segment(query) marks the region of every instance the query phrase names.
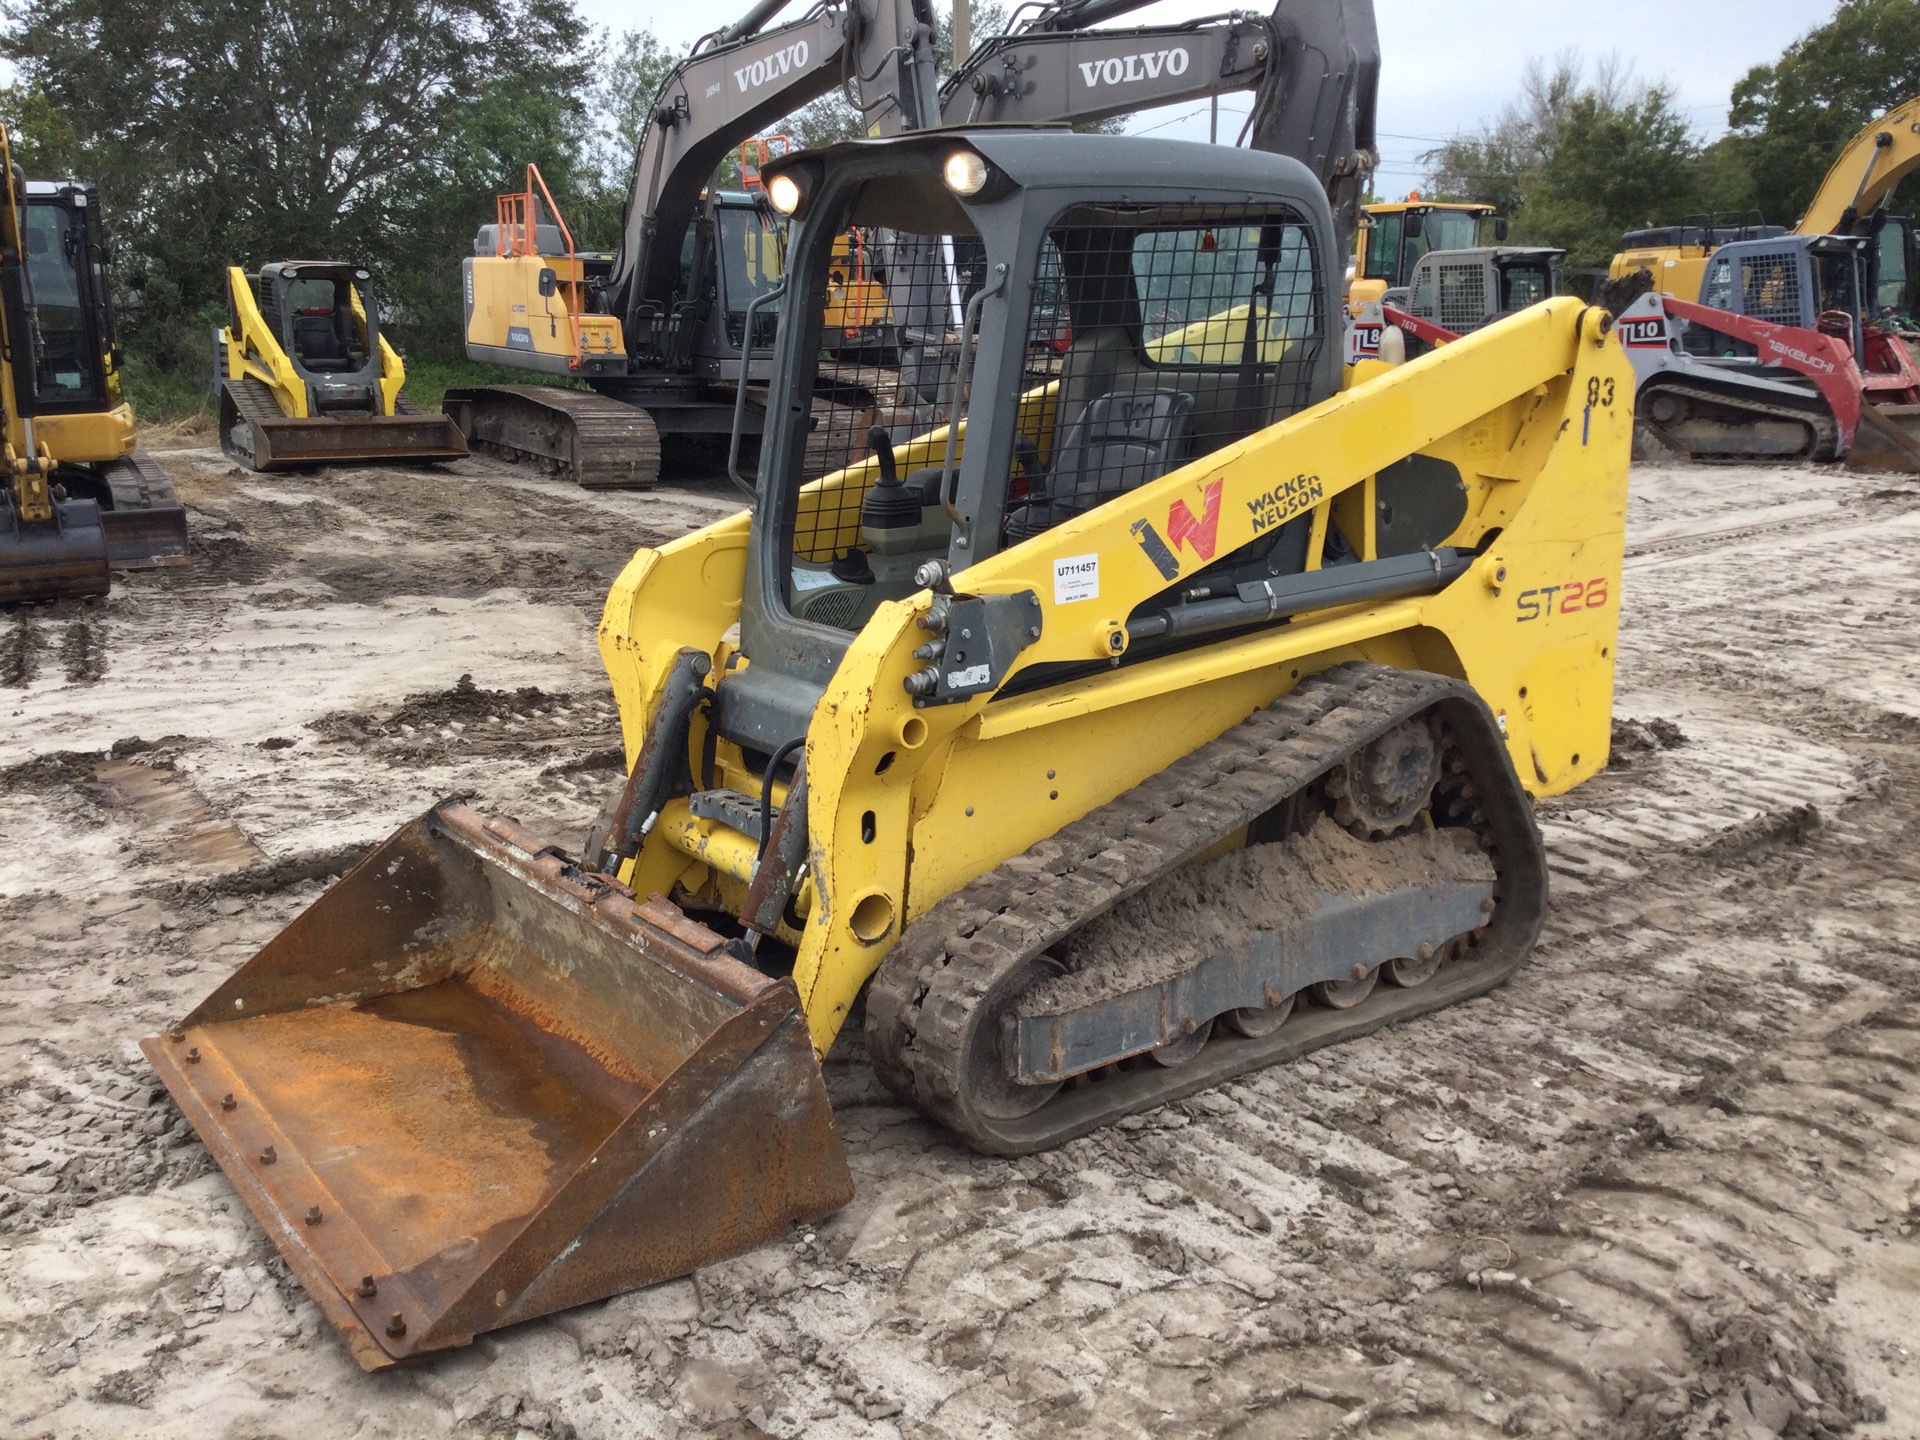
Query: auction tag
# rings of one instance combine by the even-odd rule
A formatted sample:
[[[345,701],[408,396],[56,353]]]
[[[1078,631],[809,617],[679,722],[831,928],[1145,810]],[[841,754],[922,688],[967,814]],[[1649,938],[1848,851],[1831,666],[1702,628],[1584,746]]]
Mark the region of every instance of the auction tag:
[[[1099,558],[1097,553],[1059,558],[1054,561],[1054,602],[1058,605],[1099,598]]]

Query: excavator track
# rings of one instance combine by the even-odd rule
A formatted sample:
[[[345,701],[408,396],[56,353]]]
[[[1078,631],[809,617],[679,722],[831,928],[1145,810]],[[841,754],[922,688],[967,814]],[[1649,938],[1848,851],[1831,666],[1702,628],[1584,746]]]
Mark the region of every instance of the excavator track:
[[[1638,400],[1637,423],[1662,444],[1693,459],[1834,461],[1840,454],[1840,431],[1833,415],[1813,396],[1806,407],[1766,403],[1735,391],[1659,380],[1646,386]],[[1657,394],[1673,395],[1687,401],[1690,408],[1701,403],[1712,407],[1728,419],[1689,415],[1676,422],[1658,423],[1650,417],[1650,399]],[[1757,448],[1751,443],[1759,437],[1751,422],[1756,417],[1764,422],[1787,422],[1799,428],[1806,437],[1797,450]],[[1690,432],[1698,439],[1730,442],[1748,441],[1748,449],[1731,442],[1723,446],[1687,443]],[[1711,432],[1691,432],[1691,426],[1711,425]]]
[[[472,447],[514,461],[531,463],[590,489],[647,489],[659,482],[660,444],[655,422],[644,409],[596,393],[557,386],[533,385],[493,385],[449,388],[442,405]]]
[[[138,569],[183,566],[190,563],[185,509],[178,499],[169,476],[148,453],[136,449],[131,455],[101,468],[100,477],[110,493],[111,508],[102,510],[101,521],[110,564],[119,569]]]
[[[1541,840],[1493,717],[1472,689],[1448,677],[1351,663],[1322,673],[1152,778],[948,896],[908,928],[868,988],[866,1031],[875,1069],[884,1083],[985,1153],[1020,1154],[1051,1148],[1122,1117],[1216,1085],[1226,1079],[1480,995],[1505,980],[1529,953],[1544,916],[1547,876]],[[1363,977],[1326,986],[1337,1005],[1298,1011],[1266,1033],[1205,1034],[1216,1013],[1164,1014],[1204,988],[1169,976],[1148,999],[1180,1041],[1109,1063],[1070,1077],[1028,1114],[997,1103],[1011,1085],[1002,1046],[1035,1007],[1029,997],[1070,988],[1044,978],[1064,940],[1251,825],[1257,837],[1273,816],[1298,814],[1309,802],[1330,816],[1347,808],[1322,782],[1357,753],[1406,723],[1422,721],[1438,736],[1440,766],[1429,812],[1440,831],[1484,852],[1492,880],[1469,923],[1435,946],[1421,946],[1422,962],[1395,961],[1382,967],[1407,978],[1353,1003]],[[1103,983],[1098,955],[1075,974],[1073,990],[1097,1004],[1135,981]],[[1403,884],[1392,895],[1420,895]]]

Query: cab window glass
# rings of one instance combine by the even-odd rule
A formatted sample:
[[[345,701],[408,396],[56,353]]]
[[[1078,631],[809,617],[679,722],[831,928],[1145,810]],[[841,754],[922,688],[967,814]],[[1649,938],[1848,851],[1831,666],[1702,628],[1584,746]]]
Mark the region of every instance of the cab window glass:
[[[1376,216],[1372,219],[1367,248],[1366,265],[1362,278],[1383,279],[1391,286],[1403,283],[1404,274],[1395,263],[1401,248],[1403,229],[1403,217],[1399,212]]]
[[[89,323],[80,280],[86,263],[84,232],[64,205],[32,203],[25,208],[28,277],[33,296],[37,366],[37,390],[42,403],[81,402],[99,399],[102,360]]]

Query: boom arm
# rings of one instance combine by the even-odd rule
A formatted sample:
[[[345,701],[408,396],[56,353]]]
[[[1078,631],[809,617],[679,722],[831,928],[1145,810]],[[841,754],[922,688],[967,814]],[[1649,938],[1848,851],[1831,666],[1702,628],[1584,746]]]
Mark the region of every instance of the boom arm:
[[[661,304],[678,289],[681,241],[714,170],[741,141],[849,80],[870,128],[885,134],[921,128],[938,120],[931,0],[825,0],[797,20],[771,30],[761,29],[786,0],[763,0],[738,23],[705,38],[674,68],[657,92],[635,163],[622,240],[608,288],[607,309],[629,325],[647,302]]]
[[[1794,232],[1799,235],[1849,234],[1858,218],[1878,208],[1901,180],[1920,166],[1920,96],[1906,100],[1868,124],[1839,153]]]
[[[1301,159],[1322,180],[1332,204],[1338,245],[1350,248],[1365,180],[1376,158],[1374,124],[1380,54],[1372,0],[1310,0],[1278,6],[1271,18],[1237,14],[1175,26],[1092,31],[1085,26],[1140,8],[1144,0],[1087,0],[1049,10],[1021,31],[992,38],[978,47],[940,91],[943,122],[1087,123],[1160,105],[1256,88],[1251,147]]]
[[[941,89],[942,121],[950,125],[981,123],[1088,123],[1160,105],[1186,101],[1255,86],[1267,72],[1275,37],[1271,22],[1256,16],[1238,15],[1171,26],[1089,31],[1046,32],[1024,31],[995,37],[981,44]]]

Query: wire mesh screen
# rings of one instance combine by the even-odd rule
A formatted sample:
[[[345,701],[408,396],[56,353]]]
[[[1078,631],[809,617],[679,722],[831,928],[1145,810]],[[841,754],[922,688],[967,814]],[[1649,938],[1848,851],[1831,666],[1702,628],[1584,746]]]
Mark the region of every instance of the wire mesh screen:
[[[1410,312],[1419,318],[1432,321],[1458,334],[1484,326],[1494,313],[1489,303],[1485,260],[1477,256],[1469,260],[1430,259],[1417,270],[1409,302]]]
[[[813,481],[864,461],[872,454],[871,431],[885,428],[895,446],[945,426],[950,416],[967,304],[983,283],[986,261],[979,238],[888,230],[862,234],[865,259],[883,314],[887,339],[883,354],[837,358],[831,353],[821,355],[816,373],[810,426],[805,442],[802,480]],[[863,564],[846,553],[867,549],[860,530],[860,510],[868,479],[832,485],[806,497],[797,514],[793,552],[803,561],[840,561],[842,571],[858,576]]]
[[[1550,298],[1555,290],[1551,262],[1543,261],[1508,262],[1500,270],[1501,298],[1500,310],[1503,315],[1512,314]]]
[[[1799,255],[1791,252],[1740,257],[1741,312],[1752,318],[1771,322],[1798,325],[1804,324]]]
[[[1266,207],[1114,207],[1069,211],[1052,226],[1028,315],[1026,351],[1031,358],[1060,354],[1051,432],[1010,484],[1005,540],[1013,544],[1268,425],[1304,405],[1323,324],[1310,234],[1296,216]]]
[[[1327,327],[1312,234],[1297,214],[1268,205],[1078,207],[1060,216],[1039,239],[1040,252],[1012,270],[1031,277],[979,311],[969,306],[988,278],[988,256],[976,237],[887,230],[863,235],[873,274],[886,293],[891,365],[853,364],[824,352],[817,358],[801,479],[825,478],[804,488],[795,507],[789,604],[795,614],[823,623],[858,625],[880,599],[910,593],[916,560],[947,553],[953,535],[941,486],[949,421],[1012,449],[1002,509],[973,516],[977,503],[995,504],[1000,481],[966,470],[986,491],[957,506],[972,518],[980,554],[993,543],[1015,544],[1263,428],[1310,403]],[[981,354],[979,329],[1003,323],[1020,372],[1008,395],[970,371],[969,354]],[[887,429],[905,491],[862,515],[874,474],[871,432]]]

